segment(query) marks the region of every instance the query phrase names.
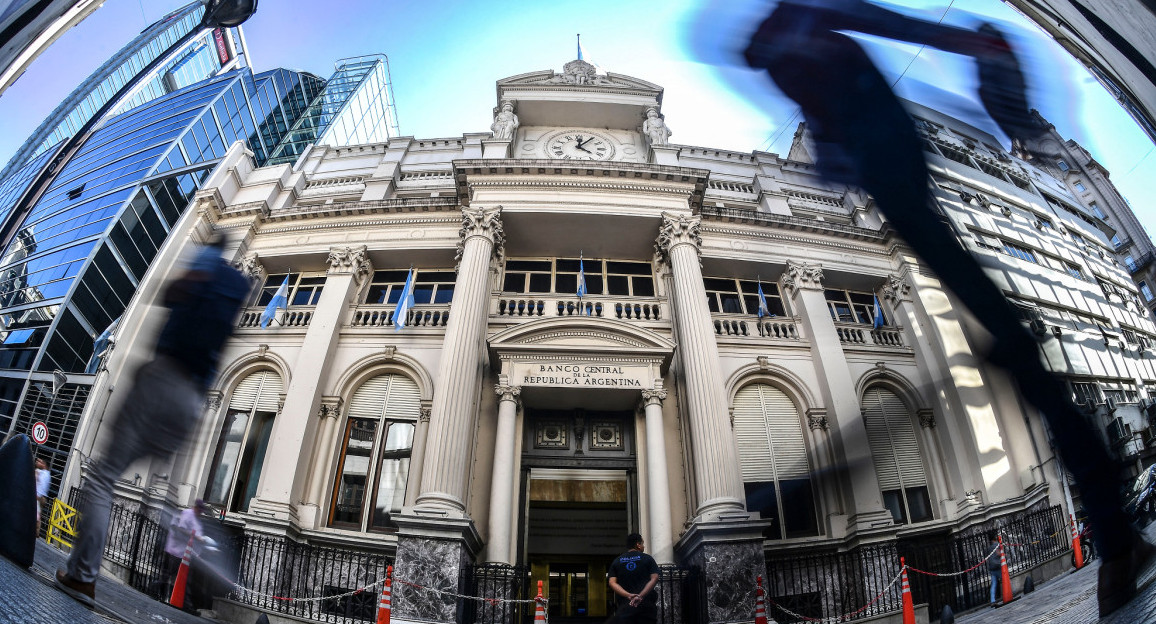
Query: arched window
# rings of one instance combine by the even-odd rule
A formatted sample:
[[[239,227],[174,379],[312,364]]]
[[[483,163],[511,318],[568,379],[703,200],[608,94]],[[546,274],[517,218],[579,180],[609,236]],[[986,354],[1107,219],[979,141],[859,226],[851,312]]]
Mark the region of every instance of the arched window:
[[[818,529],[815,499],[807,448],[804,439],[798,410],[792,400],[781,390],[766,384],[752,384],[741,389],[734,399],[734,430],[737,440],[748,510],[759,512],[764,519],[771,519],[774,523],[766,535],[772,539],[818,535]]]
[[[250,500],[256,495],[256,490],[278,405],[278,399],[282,386],[280,377],[276,372],[266,370],[249,374],[234,390],[228,407],[212,464],[205,501],[232,511],[247,511]]]
[[[893,392],[878,386],[868,388],[864,395],[862,407],[868,440],[884,503],[898,524],[931,520],[933,516],[928,491],[926,474],[911,415],[903,401]]]
[[[390,514],[400,510],[404,500],[416,421],[420,411],[420,393],[416,384],[404,375],[384,374],[369,379],[356,390],[350,402],[334,492],[330,521],[332,526],[365,530],[382,530],[390,527]]]

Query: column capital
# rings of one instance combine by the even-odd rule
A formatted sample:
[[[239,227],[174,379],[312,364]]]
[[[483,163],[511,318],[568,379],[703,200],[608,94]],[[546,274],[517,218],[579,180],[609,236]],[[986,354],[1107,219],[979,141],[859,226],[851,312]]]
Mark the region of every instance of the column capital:
[[[893,307],[897,306],[904,301],[910,301],[910,294],[911,285],[905,278],[894,274],[889,274],[887,278],[887,282],[881,291],[885,300],[890,303]]]
[[[318,418],[323,420],[327,418],[337,419],[340,415],[343,405],[343,399],[339,396],[323,396],[321,402],[318,413]]]
[[[641,395],[643,400],[644,406],[657,405],[661,405],[663,401],[667,398],[667,391],[663,389],[649,389],[647,390],[642,390]]]
[[[241,273],[251,280],[257,281],[264,277],[265,273],[264,267],[261,264],[257,253],[253,252],[234,263],[234,267],[238,269]]]
[[[328,269],[327,273],[331,275],[344,274],[352,274],[356,282],[359,283],[372,272],[372,266],[368,258],[366,245],[355,247],[332,247],[327,258]]]
[[[205,410],[209,412],[215,412],[220,408],[223,398],[223,392],[219,390],[212,390],[207,392],[204,400],[205,406]]]
[[[655,246],[656,251],[663,260],[668,260],[670,252],[678,245],[691,245],[697,254],[701,251],[702,240],[700,234],[701,218],[697,216],[675,214],[665,212],[661,214],[663,219]]]
[[[811,408],[806,412],[808,427],[812,430],[829,431],[829,423],[827,415],[827,410],[823,408]]]
[[[499,396],[499,401],[511,401],[517,403],[519,400],[521,390],[520,386],[496,384],[494,388],[495,393]]]
[[[917,409],[917,414],[921,427],[927,429],[935,428],[936,426],[934,410],[930,408]]]
[[[464,251],[465,244],[470,238],[481,237],[490,241],[493,245],[494,255],[501,257],[504,241],[504,230],[501,218],[502,206],[489,208],[462,207],[462,225],[459,231],[459,239],[455,256],[455,260],[460,262]]]
[[[786,269],[781,279],[782,286],[791,296],[802,290],[823,290],[822,282],[823,278],[822,266],[818,264],[800,263],[788,259]]]
[[[419,422],[429,423],[432,413],[432,407],[430,406],[424,405],[419,408]]]

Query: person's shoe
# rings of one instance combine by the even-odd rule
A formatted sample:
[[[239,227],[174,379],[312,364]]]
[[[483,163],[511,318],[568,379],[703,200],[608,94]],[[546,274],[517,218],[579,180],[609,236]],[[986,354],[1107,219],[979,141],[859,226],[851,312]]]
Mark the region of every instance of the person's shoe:
[[[95,582],[81,582],[68,575],[65,570],[59,569],[56,572],[56,586],[70,596],[88,607],[93,607],[95,604]]]
[[[1153,570],[1156,566],[1156,547],[1141,538],[1137,538],[1138,543],[1126,556],[1110,561],[1103,561],[1099,570],[1097,593],[1100,617],[1105,617],[1126,604],[1135,596],[1138,590],[1138,581],[1150,581]]]

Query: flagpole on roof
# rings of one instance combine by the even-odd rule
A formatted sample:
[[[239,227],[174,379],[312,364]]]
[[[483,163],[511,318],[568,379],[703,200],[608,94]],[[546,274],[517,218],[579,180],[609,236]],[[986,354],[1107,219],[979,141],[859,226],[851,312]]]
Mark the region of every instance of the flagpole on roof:
[[[583,60],[582,51],[580,41],[580,32],[577,36],[577,60]]]

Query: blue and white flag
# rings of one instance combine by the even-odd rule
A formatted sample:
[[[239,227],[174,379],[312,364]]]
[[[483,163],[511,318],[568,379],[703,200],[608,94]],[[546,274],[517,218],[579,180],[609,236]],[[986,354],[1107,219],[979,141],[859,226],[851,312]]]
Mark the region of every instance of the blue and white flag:
[[[874,298],[874,307],[873,328],[877,330],[883,327],[887,323],[883,315],[881,306],[876,295]]]
[[[394,315],[394,319],[395,331],[399,331],[406,325],[408,313],[414,304],[413,287],[414,275],[414,271],[411,267],[399,299]]]
[[[774,316],[770,313],[766,303],[765,297],[760,281],[758,284],[758,306],[757,315],[759,319],[769,316]]]
[[[285,278],[266,307],[260,318],[260,327],[264,329],[274,320],[278,308],[283,307],[287,309],[288,302],[287,298],[289,274]]]
[[[582,302],[582,298],[588,293],[587,288],[584,271],[584,261],[580,256],[580,265],[577,280],[577,296],[580,302],[580,310],[585,314],[589,316],[591,312],[590,309],[586,308]]]

